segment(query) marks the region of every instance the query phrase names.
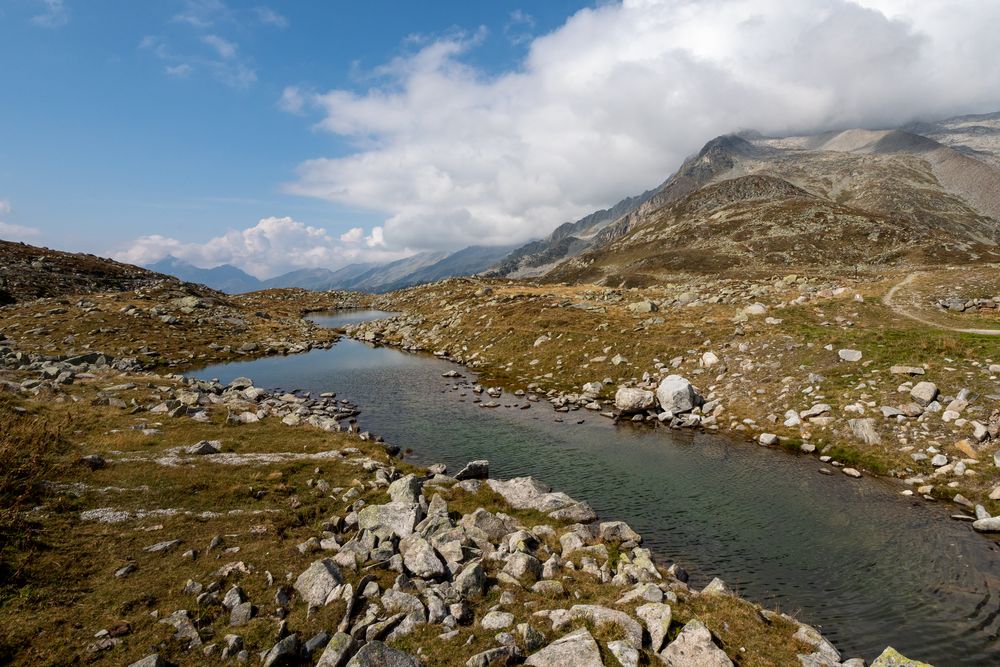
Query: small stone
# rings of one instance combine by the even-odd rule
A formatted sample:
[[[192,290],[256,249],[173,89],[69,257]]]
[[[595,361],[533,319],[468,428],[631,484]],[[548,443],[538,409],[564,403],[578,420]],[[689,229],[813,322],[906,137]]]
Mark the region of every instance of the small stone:
[[[838,355],[841,360],[847,362],[856,362],[861,360],[863,356],[862,352],[854,349],[842,349],[838,351]]]
[[[505,629],[513,625],[514,617],[512,613],[497,611],[491,611],[484,616],[480,622],[481,627],[485,630],[500,630]]]

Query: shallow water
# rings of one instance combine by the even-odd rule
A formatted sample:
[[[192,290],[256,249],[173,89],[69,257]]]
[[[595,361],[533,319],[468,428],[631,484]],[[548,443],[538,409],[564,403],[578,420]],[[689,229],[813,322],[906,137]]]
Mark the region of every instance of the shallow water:
[[[657,555],[681,563],[698,586],[717,575],[746,597],[816,625],[847,657],[873,658],[887,645],[938,666],[1000,664],[1000,583],[997,576],[997,545],[946,517],[948,508],[900,496],[896,486],[878,480],[819,475],[816,459],[748,445],[719,436],[615,425],[590,411],[555,413],[546,403],[532,403],[530,409],[477,407],[474,394],[440,374],[455,369],[472,379],[465,369],[434,358],[342,339],[333,349],[208,367],[191,374],[226,382],[238,376],[250,376],[258,386],[290,390],[333,391],[359,405],[361,426],[404,448],[412,448],[411,460],[422,463],[444,462],[454,471],[470,459],[489,458],[494,477],[532,475],[579,499],[587,500],[602,517],[625,520],[641,533]],[[337,327],[358,320],[359,314],[342,313],[334,317],[313,316],[318,324]],[[499,401],[503,406],[524,405],[525,400],[506,394]],[[381,314],[366,310],[360,316],[370,320]]]

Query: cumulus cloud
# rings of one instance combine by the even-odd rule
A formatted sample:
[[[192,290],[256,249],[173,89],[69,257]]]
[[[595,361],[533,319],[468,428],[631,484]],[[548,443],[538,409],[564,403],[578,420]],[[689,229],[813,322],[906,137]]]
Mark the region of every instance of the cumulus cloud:
[[[39,4],[42,6],[42,12],[31,17],[30,22],[37,26],[47,28],[59,28],[68,24],[69,20],[69,11],[62,0],[40,0]]]
[[[311,226],[288,217],[269,217],[259,220],[254,226],[239,230],[233,230],[202,243],[189,243],[159,234],[143,236],[134,240],[126,247],[109,253],[116,259],[135,264],[146,265],[172,255],[199,267],[208,268],[228,263],[239,267],[260,278],[268,278],[291,270],[303,268],[332,268],[354,262],[387,262],[412,254],[413,250],[385,251],[368,242],[377,234],[375,230],[366,238],[362,228],[356,228],[337,237],[330,234],[323,228]]]
[[[290,192],[385,213],[378,240],[387,248],[453,248],[472,243],[508,243],[540,236],[559,224],[658,184],[711,137],[746,127],[773,134],[861,126],[892,126],[909,120],[1000,109],[1000,69],[995,66],[995,26],[1000,25],[1000,3],[966,0],[946,3],[917,0],[629,0],[579,11],[553,32],[533,38],[522,61],[508,72],[490,73],[471,65],[469,55],[484,37],[482,33],[441,37],[375,70],[376,85],[362,92],[338,89],[322,93],[286,92],[289,110],[316,109],[323,115],[316,127],[353,142],[354,150],[338,157],[319,157],[300,164]]]

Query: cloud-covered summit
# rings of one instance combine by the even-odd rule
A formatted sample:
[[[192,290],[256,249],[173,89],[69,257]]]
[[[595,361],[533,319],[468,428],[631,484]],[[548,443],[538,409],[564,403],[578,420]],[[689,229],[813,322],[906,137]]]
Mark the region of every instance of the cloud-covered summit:
[[[454,248],[469,244],[511,243],[542,235],[557,225],[658,183],[711,136],[749,127],[768,133],[896,125],[912,120],[1000,108],[1000,68],[995,68],[995,26],[1000,24],[1000,3],[971,0],[944,3],[924,0],[628,0],[579,11],[553,32],[533,39],[518,67],[498,74],[477,69],[468,56],[484,39],[483,32],[439,38],[377,69],[376,85],[362,92],[340,89],[317,93],[289,87],[283,95],[283,107],[293,111],[311,109],[322,114],[316,127],[351,141],[355,150],[344,156],[314,158],[301,163],[287,191],[384,213],[382,234],[387,248]]]

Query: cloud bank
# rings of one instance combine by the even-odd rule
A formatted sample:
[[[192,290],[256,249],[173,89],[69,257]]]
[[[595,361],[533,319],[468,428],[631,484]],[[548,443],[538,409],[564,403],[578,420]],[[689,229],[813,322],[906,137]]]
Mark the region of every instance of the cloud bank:
[[[41,231],[36,228],[9,223],[0,218],[0,239],[11,241],[33,241],[38,239],[41,235]],[[5,216],[12,213],[12,208],[9,201],[5,199],[0,199],[0,216]]]
[[[162,235],[150,235],[137,238],[125,248],[111,253],[114,259],[134,264],[146,265],[172,255],[200,267],[208,268],[224,264],[233,264],[259,278],[265,279],[294,269],[320,267],[335,267],[359,261],[390,261],[412,254],[412,250],[388,251],[381,248],[381,230],[377,226],[367,237],[359,227],[334,237],[322,228],[310,226],[289,217],[266,217],[253,226],[242,230],[233,230],[202,243],[187,243]]]
[[[1000,69],[995,64],[995,27],[1000,24],[1000,3],[984,0],[630,0],[579,11],[552,33],[531,39],[521,65],[512,71],[491,74],[468,64],[468,55],[485,38],[483,32],[440,38],[375,70],[376,85],[362,93],[340,89],[317,93],[289,87],[279,105],[291,112],[319,111],[318,128],[351,141],[355,151],[343,156],[315,158],[302,163],[287,191],[384,213],[386,220],[378,235],[387,250],[453,248],[473,243],[499,245],[540,236],[560,224],[661,182],[690,154],[715,135],[747,127],[774,134],[860,126],[874,127],[1000,108]]]

